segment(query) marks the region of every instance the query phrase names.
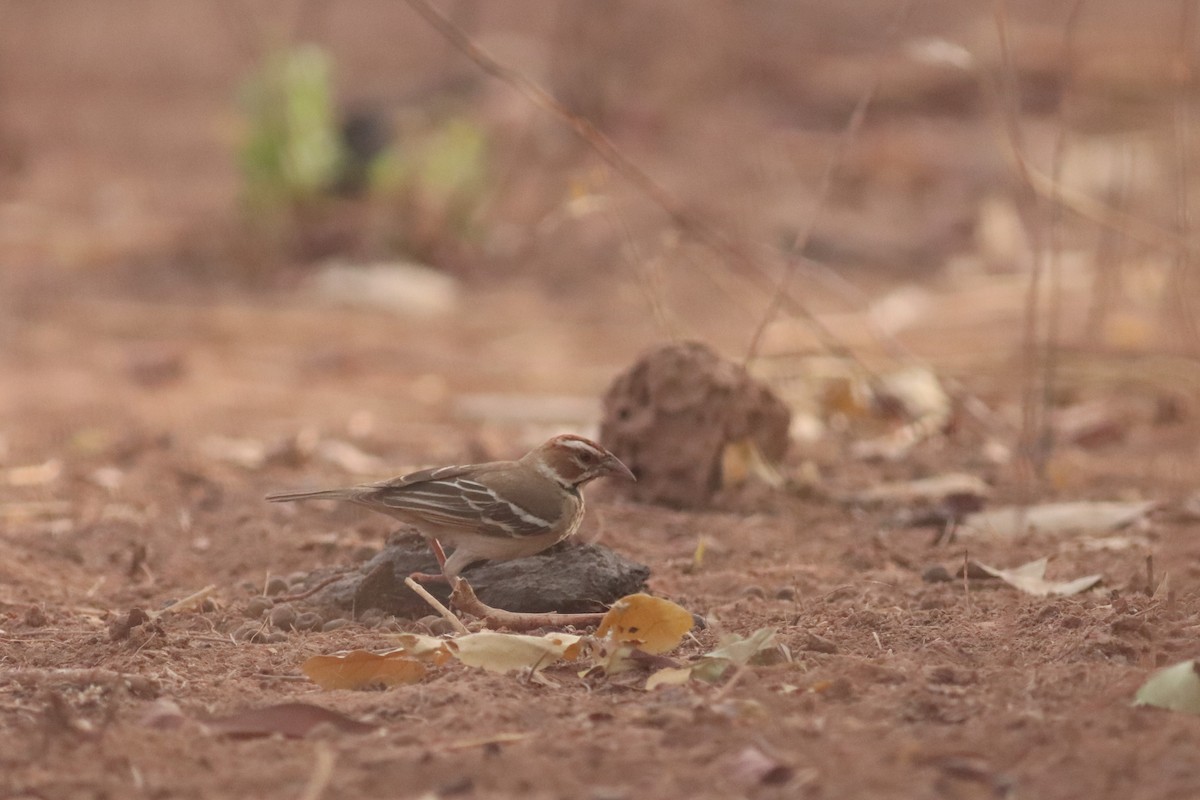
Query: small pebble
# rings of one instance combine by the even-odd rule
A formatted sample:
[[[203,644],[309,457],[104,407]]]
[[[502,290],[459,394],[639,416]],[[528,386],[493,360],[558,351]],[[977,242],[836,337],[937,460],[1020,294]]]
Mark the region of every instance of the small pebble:
[[[48,620],[43,609],[39,606],[34,605],[28,608],[25,613],[24,618],[24,622],[26,626],[36,628],[45,626]]]
[[[744,588],[740,594],[744,597],[752,597],[762,599],[766,599],[766,591],[763,587],[755,585],[751,585]]]
[[[378,627],[384,620],[386,616],[382,609],[376,608],[369,608],[361,614],[358,618],[359,623],[365,627],[370,628]]]
[[[324,632],[329,632],[351,625],[350,620],[343,618],[335,618],[324,623],[320,629]]]
[[[422,617],[417,620],[416,624],[422,626],[427,629],[431,629],[431,626],[442,618],[439,615],[433,614]]]
[[[922,580],[929,583],[948,582],[952,581],[953,577],[949,571],[942,565],[933,565],[925,569],[922,574]]]
[[[273,608],[270,613],[269,618],[271,623],[274,627],[284,631],[290,630],[294,628],[298,613],[292,604],[288,603],[283,603]]]
[[[287,640],[287,634],[282,631],[272,631],[265,636],[264,641],[267,643],[279,643]]]
[[[247,603],[245,611],[245,616],[252,619],[258,619],[269,609],[274,605],[274,601],[266,597],[258,596],[253,598]]]
[[[440,616],[428,624],[428,627],[433,634],[438,635],[449,634],[453,633],[458,629],[448,620]]]
[[[320,615],[310,611],[299,614],[294,620],[293,625],[296,630],[305,630],[310,631],[319,629],[323,625],[324,621]]]
[[[201,613],[212,613],[217,611],[217,605],[211,598],[207,598],[200,604],[200,609]]]
[[[309,577],[309,573],[301,571],[290,573],[286,578],[287,582],[290,588],[294,588],[299,587],[306,583]]]
[[[784,586],[777,589],[774,596],[779,600],[791,601],[796,599],[797,593],[794,587]]]
[[[289,589],[289,585],[286,579],[280,576],[273,576],[268,581],[266,587],[266,595],[276,595],[286,593]]]

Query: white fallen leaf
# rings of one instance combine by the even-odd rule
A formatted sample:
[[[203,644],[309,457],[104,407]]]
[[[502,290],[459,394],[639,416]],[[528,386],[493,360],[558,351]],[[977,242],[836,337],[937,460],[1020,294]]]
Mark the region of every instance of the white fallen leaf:
[[[1136,693],[1134,705],[1146,705],[1194,714],[1200,714],[1200,675],[1197,671],[1197,663],[1193,659],[1164,668],[1154,673]]]
[[[1057,535],[1072,533],[1092,533],[1107,532],[1126,527],[1143,519],[1157,504],[1149,501],[1129,502],[1076,501],[1030,506],[1010,506],[987,510],[968,515],[959,527],[957,535],[965,539],[976,537],[1000,538],[1011,537],[1030,532]]]
[[[769,657],[773,654],[780,655],[786,660],[790,660],[790,655],[776,641],[776,631],[772,628],[762,628],[747,637],[732,636],[724,639],[722,645],[701,657],[692,667],[694,677],[709,681],[717,681],[730,667],[747,665]]]
[[[1095,586],[1102,578],[1101,574],[1092,575],[1070,581],[1060,582],[1045,580],[1045,575],[1048,559],[1044,557],[1035,561],[1010,569],[998,569],[979,562],[975,562],[978,567],[985,572],[1024,592],[1036,596],[1068,596],[1080,593]]]
[[[312,285],[319,294],[343,305],[381,309],[405,317],[431,318],[449,312],[457,306],[460,296],[458,281],[445,273],[423,265],[410,263],[386,263],[361,266],[334,265],[325,268],[313,278]]]
[[[440,664],[451,655],[445,639],[416,633],[400,633],[388,638],[396,642],[397,648],[402,650],[410,657],[423,661],[429,661]]]
[[[570,648],[581,639],[577,635],[558,633],[545,637],[484,631],[449,639],[446,643],[450,651],[464,664],[494,672],[504,673],[528,668],[539,669],[552,664],[567,655]]]
[[[645,689],[651,691],[660,686],[678,686],[687,684],[692,676],[692,667],[665,667],[651,674],[646,680]]]
[[[938,502],[951,495],[968,495],[973,497],[986,498],[990,493],[990,486],[979,477],[965,473],[949,473],[915,480],[880,484],[853,494],[848,499],[855,504],[864,505],[926,503]]]
[[[753,439],[747,438],[726,445],[722,453],[721,468],[721,485],[727,487],[742,485],[752,477],[771,487],[778,488],[784,484],[784,479],[776,467],[768,462]]]
[[[387,465],[381,458],[365,452],[349,442],[333,439],[324,439],[317,444],[315,449],[316,455],[350,473],[362,475],[371,475],[385,471]]]
[[[4,482],[11,486],[20,487],[42,486],[54,482],[61,476],[63,469],[63,462],[57,458],[52,458],[40,464],[13,467],[4,471]]]
[[[205,455],[212,459],[232,463],[247,469],[260,469],[266,463],[268,454],[266,445],[262,441],[246,438],[235,438],[216,436],[210,436],[202,442],[201,448]]]

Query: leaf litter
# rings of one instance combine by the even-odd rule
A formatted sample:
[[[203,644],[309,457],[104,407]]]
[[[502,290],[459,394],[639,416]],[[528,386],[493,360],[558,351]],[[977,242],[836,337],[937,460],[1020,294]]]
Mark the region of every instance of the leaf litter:
[[[500,673],[527,671],[534,679],[546,667],[566,661],[587,660],[587,673],[599,667],[608,675],[642,663],[637,656],[653,658],[678,646],[694,624],[691,613],[671,601],[640,593],[623,598],[612,606],[593,636],[553,631],[540,636],[487,630],[445,638],[406,633],[393,637],[398,646],[381,652],[358,650],[310,657],[301,666],[302,672],[324,690],[346,689],[359,690],[417,683],[424,679],[431,667],[439,667],[453,660],[469,667]]]
[[[1011,569],[1000,569],[975,561],[974,565],[984,572],[1030,595],[1042,597],[1075,595],[1092,588],[1102,580],[1103,575],[1095,574],[1068,581],[1052,581],[1044,579],[1049,559],[1044,557]]]

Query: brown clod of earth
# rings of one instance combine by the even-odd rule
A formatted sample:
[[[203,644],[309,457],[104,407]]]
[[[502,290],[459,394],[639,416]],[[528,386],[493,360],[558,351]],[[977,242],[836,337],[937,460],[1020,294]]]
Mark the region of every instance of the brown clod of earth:
[[[751,376],[742,366],[724,359],[706,345],[696,342],[674,343],[649,352],[613,381],[604,398],[600,441],[635,473],[639,480],[628,489],[636,499],[681,508],[704,507],[721,486],[721,458],[727,445],[751,439],[767,462],[778,463],[787,452],[790,411],[771,389]]]

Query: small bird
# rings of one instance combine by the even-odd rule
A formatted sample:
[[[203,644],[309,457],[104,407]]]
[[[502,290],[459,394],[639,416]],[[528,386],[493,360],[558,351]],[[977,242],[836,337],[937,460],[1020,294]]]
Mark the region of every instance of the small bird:
[[[452,583],[469,564],[485,560],[509,560],[537,554],[575,533],[584,515],[583,485],[596,478],[612,475],[637,480],[631,470],[607,449],[583,437],[567,434],[553,437],[518,460],[445,467],[420,471],[376,483],[341,489],[272,494],[265,499],[272,502],[324,499],[347,500],[414,525],[430,544],[442,567],[442,576],[417,574],[416,579],[439,580],[443,578]],[[442,540],[455,549],[447,559],[441,547]]]

